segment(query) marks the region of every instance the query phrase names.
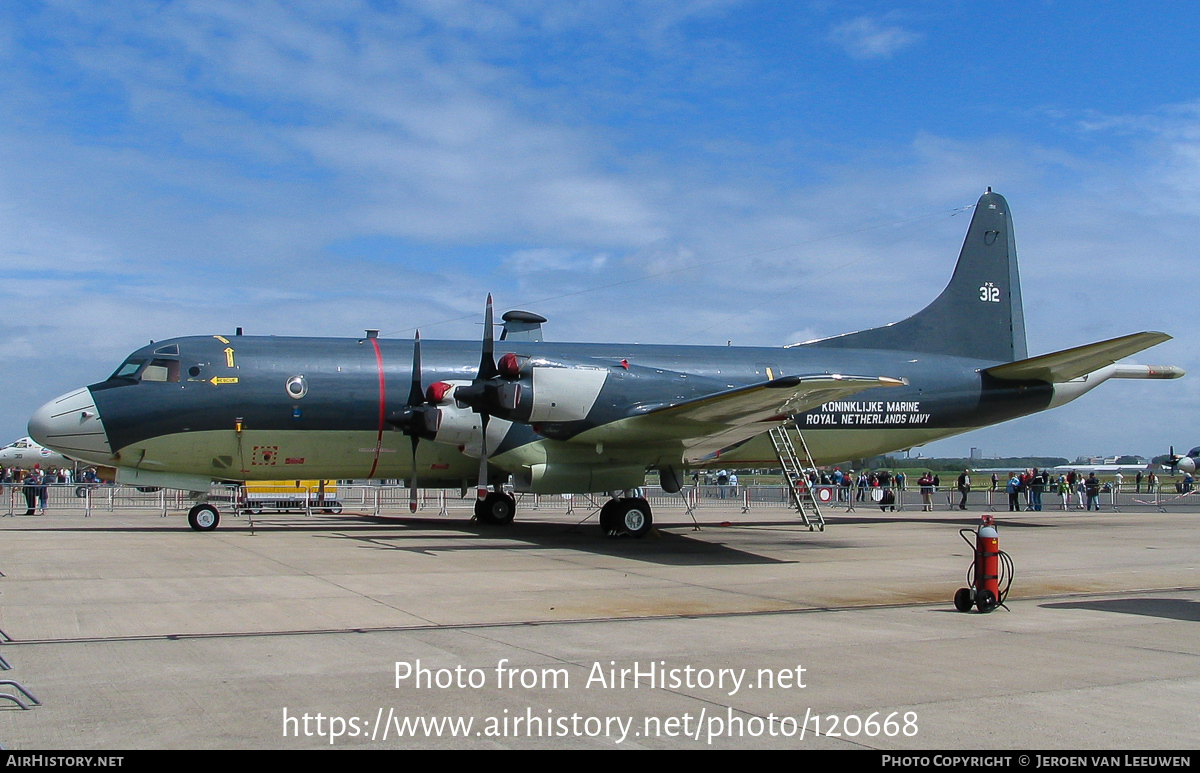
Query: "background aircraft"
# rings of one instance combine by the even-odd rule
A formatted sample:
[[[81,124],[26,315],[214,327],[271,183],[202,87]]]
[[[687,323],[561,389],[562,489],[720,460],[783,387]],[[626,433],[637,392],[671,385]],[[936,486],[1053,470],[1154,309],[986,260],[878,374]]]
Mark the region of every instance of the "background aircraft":
[[[1170,455],[1167,466],[1173,474],[1179,472],[1195,474],[1198,465],[1200,465],[1200,445],[1188,451],[1186,455],[1182,456],[1176,456],[1172,447],[1170,451]]]
[[[38,464],[43,470],[52,467],[65,467],[74,468],[76,462],[60,454],[35,442],[29,437],[24,437],[0,449],[0,466],[31,469]]]
[[[678,492],[688,468],[776,461],[764,434],[794,417],[818,465],[906,448],[1067,403],[1110,378],[1177,378],[1183,372],[1173,367],[1118,365],[1114,361],[1169,339],[1164,333],[1145,332],[1028,358],[1013,228],[1005,199],[989,190],[979,199],[950,283],[928,307],[899,323],[783,348],[755,348],[542,342],[536,315],[509,316],[501,357],[496,360],[490,297],[482,342],[380,340],[225,336],[187,337],[154,343],[131,354],[108,379],[50,401],[32,416],[29,432],[42,443],[93,463],[117,466],[117,481],[206,491],[210,481],[291,478],[408,478],[429,485],[463,485],[474,477],[480,490],[475,514],[483,522],[506,523],[514,517],[515,501],[500,488],[511,476],[517,491],[548,493],[611,492],[599,518],[606,533],[641,536],[652,526],[649,504],[635,493],[649,470],[657,470],[664,489]],[[194,529],[215,529],[220,516],[212,504],[200,504],[188,516]]]

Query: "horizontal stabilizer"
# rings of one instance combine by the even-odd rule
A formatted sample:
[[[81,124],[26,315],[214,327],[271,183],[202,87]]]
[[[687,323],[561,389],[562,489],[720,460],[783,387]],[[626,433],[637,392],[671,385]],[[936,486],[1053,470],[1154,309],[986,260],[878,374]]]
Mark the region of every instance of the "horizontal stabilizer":
[[[1116,361],[1168,340],[1172,337],[1162,332],[1142,332],[987,368],[984,372],[996,378],[1006,380],[1037,380],[1053,383],[1064,383],[1112,365]]]

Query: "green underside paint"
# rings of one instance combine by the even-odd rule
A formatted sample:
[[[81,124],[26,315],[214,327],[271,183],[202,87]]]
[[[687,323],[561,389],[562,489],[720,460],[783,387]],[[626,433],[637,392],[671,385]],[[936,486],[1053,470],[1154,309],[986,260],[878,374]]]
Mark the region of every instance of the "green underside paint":
[[[377,454],[377,436],[375,432],[258,431],[205,431],[156,437],[121,450],[119,466],[154,472],[211,476],[215,480],[362,479],[370,477],[373,465],[376,479],[407,479],[413,472],[409,438],[397,433],[385,433]],[[630,468],[650,469],[662,465],[679,466],[682,450],[678,443],[611,447],[593,444],[540,440],[495,456],[490,460],[495,466],[533,482],[537,493],[584,493],[579,486],[606,491],[617,473],[627,474]],[[828,464],[912,447],[973,429],[969,428],[894,428],[846,430],[809,430],[803,435],[818,464]],[[473,482],[478,474],[478,460],[460,453],[458,447],[424,440],[418,447],[418,480]],[[778,465],[769,437],[764,434],[699,466],[747,466],[770,467]],[[593,484],[584,483],[589,477],[565,472],[594,467]],[[563,469],[563,475],[548,474],[553,469]],[[793,439],[799,449],[799,441],[792,429]]]

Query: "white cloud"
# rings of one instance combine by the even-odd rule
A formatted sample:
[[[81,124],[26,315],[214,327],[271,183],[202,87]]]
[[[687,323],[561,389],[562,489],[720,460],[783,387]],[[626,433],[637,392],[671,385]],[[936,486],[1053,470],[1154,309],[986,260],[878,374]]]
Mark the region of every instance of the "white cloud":
[[[897,24],[866,16],[862,16],[834,27],[828,37],[829,41],[842,48],[852,57],[858,59],[876,59],[889,58],[898,52],[919,42],[923,38],[922,34],[910,31]]]

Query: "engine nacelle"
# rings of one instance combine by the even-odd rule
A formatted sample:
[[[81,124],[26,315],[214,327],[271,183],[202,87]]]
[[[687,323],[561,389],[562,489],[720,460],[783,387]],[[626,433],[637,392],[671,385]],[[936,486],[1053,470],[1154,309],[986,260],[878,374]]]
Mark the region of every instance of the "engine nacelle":
[[[524,367],[516,379],[497,378],[487,384],[491,394],[486,400],[494,415],[522,423],[548,423],[578,421],[586,418],[594,405],[607,379],[608,372],[605,368],[585,367],[534,367]],[[475,395],[480,389],[476,387],[471,390],[472,402],[479,402]]]
[[[459,387],[470,386],[472,382],[463,380],[438,381],[427,389],[426,399],[437,406],[440,416],[440,422],[433,441],[461,447],[466,455],[476,457],[481,456],[481,429],[482,423],[480,415],[469,407],[457,404],[453,394]],[[493,417],[488,424],[488,449],[495,450],[511,426],[511,422],[499,417]]]
[[[514,475],[514,489],[519,492],[546,494],[606,492],[633,489],[644,485],[646,470],[641,466],[603,466],[579,464],[550,463],[528,465]]]

